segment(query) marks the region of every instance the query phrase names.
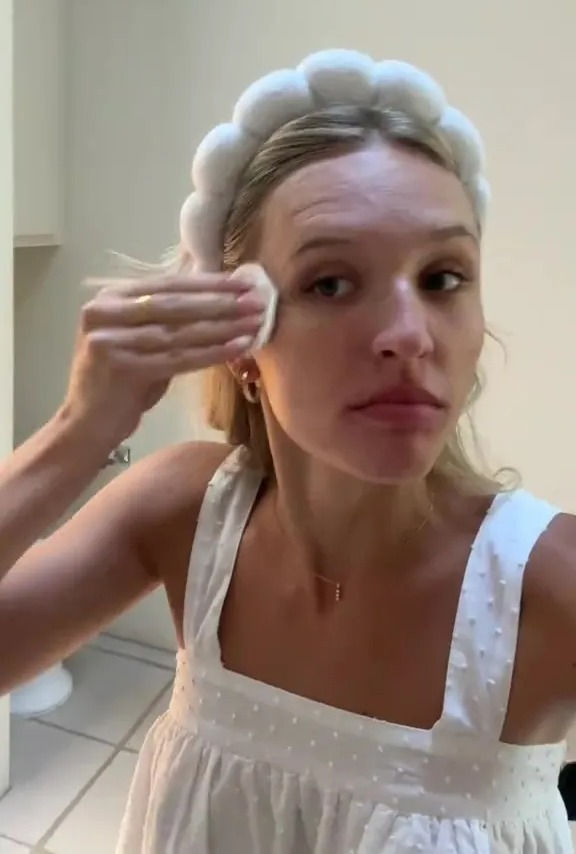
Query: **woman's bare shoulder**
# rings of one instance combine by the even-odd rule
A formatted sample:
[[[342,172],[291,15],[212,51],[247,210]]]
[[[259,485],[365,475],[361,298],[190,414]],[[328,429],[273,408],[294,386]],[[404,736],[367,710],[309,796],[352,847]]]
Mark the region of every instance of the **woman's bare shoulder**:
[[[138,520],[138,538],[141,550],[146,556],[150,570],[163,584],[168,598],[180,644],[183,643],[184,602],[189,563],[199,515],[206,490],[214,474],[231,452],[231,447],[221,443],[201,442],[189,442],[162,450],[140,463],[130,488],[131,497],[138,505],[134,515]]]
[[[576,595],[576,516],[569,513],[560,512],[554,517],[549,525],[539,538],[530,557],[528,566],[529,574],[540,589],[554,598],[563,596],[574,584],[574,591]]]
[[[199,511],[209,482],[217,470],[231,452],[231,447],[223,443],[192,441],[171,446],[154,453],[137,464],[132,471],[124,475],[126,488],[138,509],[138,515],[141,519],[146,531],[160,528],[166,523],[184,514],[190,522]]]
[[[522,614],[534,628],[542,655],[541,666],[562,693],[562,699],[574,702],[576,711],[576,516],[569,513],[559,513],[539,539],[529,559],[525,577]]]
[[[157,482],[176,495],[184,494],[197,499],[203,494],[210,480],[218,468],[230,454],[232,449],[229,445],[217,442],[201,441],[192,441],[169,446],[143,459],[139,464],[139,478]]]

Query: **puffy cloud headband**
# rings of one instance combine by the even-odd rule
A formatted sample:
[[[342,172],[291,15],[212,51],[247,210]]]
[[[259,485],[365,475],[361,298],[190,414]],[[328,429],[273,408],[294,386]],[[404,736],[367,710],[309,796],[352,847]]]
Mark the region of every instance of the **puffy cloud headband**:
[[[232,207],[240,176],[265,142],[283,125],[328,106],[343,105],[399,110],[427,124],[443,138],[453,158],[458,176],[469,193],[480,225],[484,222],[490,189],[483,174],[484,158],[481,136],[472,122],[456,109],[448,105],[444,92],[429,75],[409,64],[397,61],[376,62],[364,54],[349,50],[327,50],[310,55],[297,68],[272,72],[250,85],[240,97],[234,109],[231,122],[218,125],[201,142],[194,157],[192,168],[194,191],[184,203],[180,218],[181,242],[194,261],[197,272],[217,272],[222,269],[223,235],[225,223]]]

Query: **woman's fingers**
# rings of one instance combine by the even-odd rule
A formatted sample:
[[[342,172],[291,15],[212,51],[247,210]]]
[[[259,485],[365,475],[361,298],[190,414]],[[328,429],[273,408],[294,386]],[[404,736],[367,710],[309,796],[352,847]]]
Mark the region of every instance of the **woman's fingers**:
[[[97,360],[139,377],[155,381],[231,360],[248,351],[264,319],[265,304],[250,284],[218,273],[191,277],[148,277],[136,280],[99,280],[100,291],[84,307],[82,313],[82,329],[87,347]]]
[[[107,326],[117,327],[126,326],[178,324],[183,325],[196,322],[214,320],[231,320],[244,317],[262,318],[264,311],[263,302],[255,295],[243,293],[242,298],[237,295],[226,293],[202,292],[198,293],[180,292],[165,292],[161,293],[146,294],[146,300],[114,294],[103,294],[93,301],[84,306],[82,320],[84,330]]]
[[[152,276],[141,278],[90,278],[85,280],[85,285],[90,288],[95,288],[101,293],[112,293],[129,298],[133,298],[145,295],[165,292],[184,293],[226,293],[238,295],[252,289],[252,285],[240,279],[234,279],[221,273],[214,274],[202,274],[191,276]]]
[[[142,326],[110,327],[95,330],[89,333],[90,340],[98,346],[111,347],[133,351],[135,353],[159,353],[164,351],[189,349],[223,345],[231,341],[244,336],[253,339],[260,328],[261,320],[256,317],[248,317],[232,320],[207,320],[179,325],[169,325],[155,324]]]
[[[155,352],[150,352],[126,349],[119,347],[110,347],[107,342],[104,346],[107,362],[123,372],[129,372],[134,378],[141,377],[150,382],[170,379],[175,375],[193,372],[237,358],[248,350],[253,340],[252,336],[242,336],[225,343],[201,347],[177,348]],[[94,345],[98,348],[98,340]]]

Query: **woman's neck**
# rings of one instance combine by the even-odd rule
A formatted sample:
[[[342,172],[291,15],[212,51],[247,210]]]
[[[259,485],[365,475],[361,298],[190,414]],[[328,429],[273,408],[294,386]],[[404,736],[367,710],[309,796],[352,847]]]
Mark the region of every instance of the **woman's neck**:
[[[424,480],[397,485],[386,485],[363,482],[299,451],[297,453],[281,454],[274,459],[276,484],[275,505],[279,524],[303,560],[325,576],[341,581],[350,570],[350,556],[354,555],[355,570],[381,564],[382,553],[399,558],[403,551],[411,550],[419,536],[435,516],[434,500],[428,483]]]

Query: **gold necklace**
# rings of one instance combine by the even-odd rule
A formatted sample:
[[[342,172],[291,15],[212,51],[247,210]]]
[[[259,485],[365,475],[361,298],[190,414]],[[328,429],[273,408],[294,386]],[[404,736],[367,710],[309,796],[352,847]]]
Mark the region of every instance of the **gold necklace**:
[[[314,577],[318,580],[326,584],[332,585],[334,587],[335,595],[335,602],[341,602],[343,586],[341,582],[330,579],[320,574],[321,573],[314,572]]]
[[[343,597],[344,583],[342,582],[331,579],[317,572],[314,572],[314,577],[325,584],[331,585],[334,589],[334,596],[335,602],[339,603]],[[402,542],[415,537],[421,532],[430,520],[430,517],[433,509],[432,505],[430,505],[428,514],[414,531],[410,532],[406,537],[402,539]]]

